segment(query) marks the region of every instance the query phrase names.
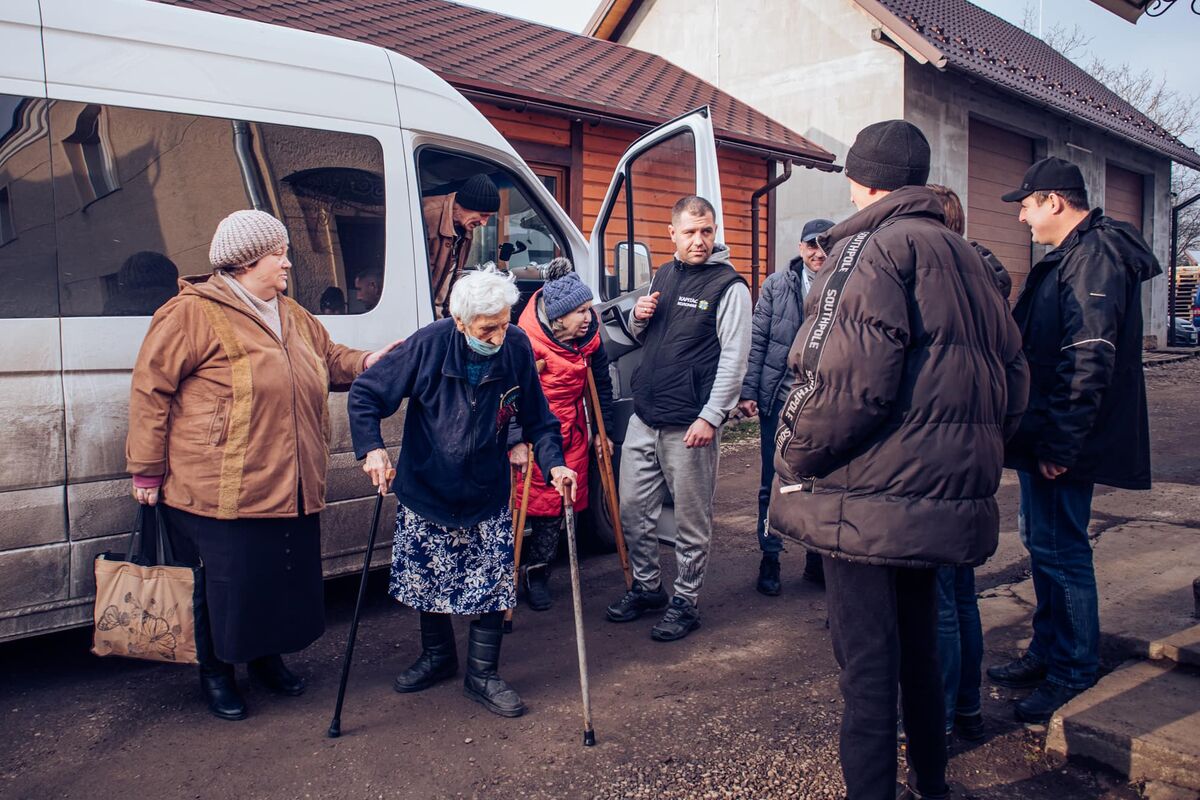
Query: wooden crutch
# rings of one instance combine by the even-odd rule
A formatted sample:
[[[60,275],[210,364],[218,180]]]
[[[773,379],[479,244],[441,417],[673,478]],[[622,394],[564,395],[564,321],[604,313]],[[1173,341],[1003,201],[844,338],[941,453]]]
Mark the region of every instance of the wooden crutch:
[[[627,550],[620,518],[619,507],[611,456],[607,447],[608,437],[602,415],[599,396],[593,372],[589,363],[587,370],[587,379],[592,416],[596,423],[598,437],[600,442],[599,455],[602,488],[613,524],[616,547],[627,590],[632,588],[632,577]]]
[[[526,516],[532,476],[532,452],[530,452],[530,462],[526,465],[520,502],[513,510],[514,542],[514,582],[515,590],[519,590],[520,566]],[[504,632],[511,632],[514,609],[510,608],[505,613],[503,628]]]

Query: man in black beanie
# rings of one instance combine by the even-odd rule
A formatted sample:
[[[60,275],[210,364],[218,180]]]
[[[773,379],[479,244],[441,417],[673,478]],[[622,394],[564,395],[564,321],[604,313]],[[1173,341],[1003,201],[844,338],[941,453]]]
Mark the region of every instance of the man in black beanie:
[[[498,189],[487,175],[477,174],[464,181],[456,192],[426,198],[423,202],[423,213],[426,235],[435,317],[440,318],[447,316],[449,297],[456,277],[460,271],[468,266],[465,262],[471,247],[475,229],[487,223],[491,216],[500,209],[500,197]]]
[[[849,800],[872,800],[894,796],[898,701],[902,701],[909,770],[904,798],[948,798],[944,702],[938,666],[935,569],[942,565],[979,566],[994,552],[998,538],[998,513],[994,496],[1000,481],[1005,437],[1015,430],[1026,403],[1028,379],[1019,333],[989,269],[968,242],[945,226],[941,201],[927,186],[931,148],[920,130],[903,120],[871,124],[860,133],[845,159],[852,201],[860,211],[816,239],[829,256],[805,303],[805,319],[787,360],[797,382],[783,404],[776,439],[776,470],[769,512],[771,528],[824,555],[831,634],[845,704],[841,732],[841,759]]]

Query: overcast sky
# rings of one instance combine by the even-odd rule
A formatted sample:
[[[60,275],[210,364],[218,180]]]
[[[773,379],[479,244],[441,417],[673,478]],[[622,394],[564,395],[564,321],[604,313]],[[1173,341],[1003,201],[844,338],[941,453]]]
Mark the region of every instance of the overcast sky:
[[[1077,24],[1092,40],[1088,51],[1109,63],[1128,64],[1135,70],[1151,69],[1156,74],[1166,75],[1170,88],[1182,93],[1200,95],[1200,71],[1196,56],[1196,44],[1200,39],[1200,16],[1190,10],[1190,0],[1179,0],[1159,18],[1142,17],[1136,27],[1087,0],[1033,0],[972,0],[978,5],[1016,24],[1020,24],[1026,5],[1041,10],[1044,31],[1058,25],[1069,30]],[[599,0],[457,0],[464,3],[575,31],[580,31],[597,7]],[[1091,59],[1083,57],[1078,59],[1085,63]]]

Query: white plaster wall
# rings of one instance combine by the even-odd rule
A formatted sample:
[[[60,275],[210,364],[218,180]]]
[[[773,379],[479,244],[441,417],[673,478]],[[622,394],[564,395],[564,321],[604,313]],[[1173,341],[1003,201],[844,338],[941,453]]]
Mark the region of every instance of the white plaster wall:
[[[644,4],[621,38],[622,43],[661,55],[834,153],[841,164],[856,134],[865,124],[904,115],[904,54],[871,40],[874,21],[849,0],[655,0]],[[795,253],[803,222],[814,217],[844,218],[853,212],[844,176],[797,168],[791,179],[776,190],[776,268],[782,268]]]
[[[952,72],[944,72],[909,61],[906,65],[905,118],[919,126],[930,140],[932,153],[931,182],[943,183],[956,191],[967,206],[967,168],[968,126],[971,117],[1033,137],[1037,157],[1056,156],[1078,164],[1085,178],[1092,207],[1104,207],[1105,172],[1108,162],[1146,175],[1144,235],[1165,270],[1168,260],[1170,228],[1170,161],[1099,129],[1084,125]],[[1167,279],[1164,274],[1143,287],[1143,313],[1145,334],[1157,336],[1160,345],[1166,344],[1167,316]],[[1035,247],[1035,264],[1046,248]]]

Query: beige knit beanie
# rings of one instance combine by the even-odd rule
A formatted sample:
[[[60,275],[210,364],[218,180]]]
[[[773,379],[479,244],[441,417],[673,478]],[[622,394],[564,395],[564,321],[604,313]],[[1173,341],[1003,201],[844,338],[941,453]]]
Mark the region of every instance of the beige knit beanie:
[[[249,266],[288,242],[288,233],[284,224],[270,214],[256,210],[239,210],[229,215],[219,223],[211,243],[209,256],[213,269],[234,269]]]

